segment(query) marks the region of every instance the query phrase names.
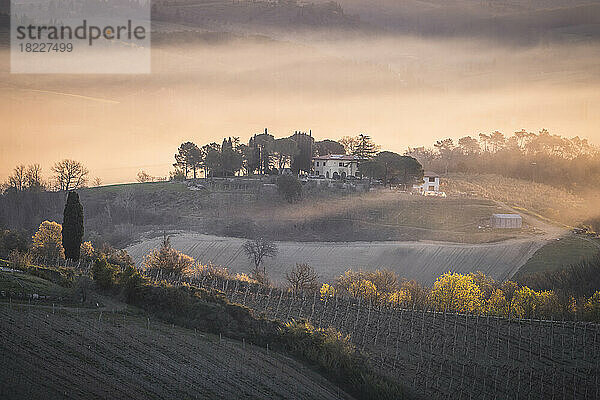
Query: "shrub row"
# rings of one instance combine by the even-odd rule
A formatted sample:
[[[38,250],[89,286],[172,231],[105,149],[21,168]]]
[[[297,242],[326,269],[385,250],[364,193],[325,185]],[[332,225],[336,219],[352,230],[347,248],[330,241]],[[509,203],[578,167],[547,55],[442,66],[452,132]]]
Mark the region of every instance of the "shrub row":
[[[252,309],[230,302],[221,291],[200,288],[185,284],[176,286],[165,284],[152,284],[132,267],[121,270],[101,258],[95,262],[92,273],[97,286],[122,297],[125,301],[142,309],[154,316],[166,322],[215,334],[219,333],[236,340],[244,340],[263,346],[267,344],[274,350],[289,353],[306,362],[352,395],[360,399],[398,399],[406,397],[403,390],[397,383],[374,372],[366,357],[355,349],[348,339],[333,329],[316,329],[306,322],[294,322],[286,324],[254,315]]]

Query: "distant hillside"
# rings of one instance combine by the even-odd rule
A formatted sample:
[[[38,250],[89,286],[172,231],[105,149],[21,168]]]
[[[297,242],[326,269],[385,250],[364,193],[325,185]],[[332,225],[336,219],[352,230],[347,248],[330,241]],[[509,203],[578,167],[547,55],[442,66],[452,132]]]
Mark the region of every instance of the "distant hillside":
[[[365,33],[386,33],[441,37],[469,37],[484,38],[512,44],[531,45],[547,41],[596,40],[600,38],[600,4],[583,1],[570,2],[559,0],[519,2],[497,1],[410,1],[400,2],[383,0],[371,1],[349,0],[309,3],[290,1],[229,2],[225,1],[209,2],[189,0],[185,1],[164,1],[156,3],[153,8],[153,18],[157,21],[185,24],[208,30],[269,34],[278,37],[308,31],[349,31]]]
[[[452,194],[464,196],[484,198],[505,203],[521,212],[528,213],[542,219],[546,219],[551,222],[575,226],[592,216],[599,211],[583,198],[567,191],[543,184],[519,179],[509,178],[493,174],[453,173],[442,178],[443,189]]]
[[[276,35],[315,30],[353,30],[366,27],[360,20],[358,16],[347,15],[339,4],[332,1],[328,2],[304,3],[293,1],[280,1],[276,2],[266,1],[230,1],[222,0],[207,2],[195,0],[186,0],[182,1],[162,1],[153,3],[152,14],[153,21],[183,24],[211,31],[220,31],[254,33],[265,34],[270,33]]]
[[[442,199],[392,192],[353,193],[339,186],[330,188],[311,183],[303,187],[302,202],[290,204],[277,194],[275,185],[267,183],[244,189],[217,185],[199,190],[190,190],[184,183],[166,183],[118,185],[79,190],[85,213],[86,239],[96,242],[107,241],[118,247],[125,246],[138,239],[145,233],[159,235],[166,230],[185,230],[214,235],[244,238],[266,237],[274,240],[339,242],[352,241],[406,241],[431,240],[470,243],[482,243],[517,237],[530,237],[536,233],[527,227],[521,232],[502,232],[485,228],[492,213],[503,211],[502,207],[489,200],[453,198]],[[12,229],[24,229],[32,233],[46,219],[61,222],[65,199],[63,192],[26,193],[8,193],[0,197],[0,224]]]
[[[508,1],[433,0],[427,1],[352,0],[301,2],[293,0],[277,1],[247,1],[161,0],[153,2],[152,8],[153,30],[165,30],[165,24],[172,24],[167,30],[199,29],[206,31],[269,35],[275,38],[288,37],[294,34],[327,31],[332,34],[353,32],[359,34],[384,33],[442,37],[469,37],[484,38],[512,44],[531,45],[549,41],[600,40],[600,5],[592,1],[540,0],[514,2]],[[0,4],[0,14],[8,14],[9,2],[3,0]],[[8,28],[8,19],[0,17],[0,30]]]
[[[347,13],[359,15],[363,21],[373,26],[378,26],[394,32],[426,36],[459,37],[474,37],[485,38],[517,44],[535,44],[541,41],[555,40],[592,39],[596,40],[600,38],[600,3],[584,0],[576,1],[554,0],[508,1],[482,1],[458,0],[452,1],[438,0],[422,1],[412,0],[399,2],[386,0],[365,1],[357,0],[339,0],[341,5]]]

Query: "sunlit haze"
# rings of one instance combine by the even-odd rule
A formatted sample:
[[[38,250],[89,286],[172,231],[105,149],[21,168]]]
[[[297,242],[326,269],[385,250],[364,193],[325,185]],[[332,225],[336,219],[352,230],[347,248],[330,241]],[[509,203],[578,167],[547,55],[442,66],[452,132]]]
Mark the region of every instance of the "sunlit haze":
[[[402,152],[409,146],[430,146],[434,140],[445,137],[459,137],[497,130],[508,134],[521,129],[536,132],[543,128],[563,136],[581,136],[599,144],[600,78],[598,64],[600,45],[593,41],[523,45],[468,38],[413,37],[399,34],[385,34],[334,40],[298,38],[297,42],[251,37],[230,37],[214,42],[205,40],[160,42],[152,48],[152,75],[9,75],[8,53],[3,50],[0,74],[0,179],[5,179],[16,164],[41,163],[46,177],[53,162],[65,158],[79,159],[89,167],[91,177],[100,177],[104,183],[134,181],[138,171],[143,169],[154,175],[167,177],[177,147],[182,141],[189,140],[201,144],[236,135],[245,143],[251,135],[266,129],[277,137],[290,135],[295,130],[312,131],[316,139],[338,139],[342,136],[366,133],[385,149]]]

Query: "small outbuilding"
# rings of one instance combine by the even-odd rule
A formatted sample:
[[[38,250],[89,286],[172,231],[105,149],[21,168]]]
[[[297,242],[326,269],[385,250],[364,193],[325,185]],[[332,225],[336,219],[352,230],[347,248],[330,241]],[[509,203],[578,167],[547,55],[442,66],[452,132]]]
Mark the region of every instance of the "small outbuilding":
[[[492,229],[493,228],[514,229],[518,229],[522,227],[522,217],[518,214],[493,214],[490,221]]]

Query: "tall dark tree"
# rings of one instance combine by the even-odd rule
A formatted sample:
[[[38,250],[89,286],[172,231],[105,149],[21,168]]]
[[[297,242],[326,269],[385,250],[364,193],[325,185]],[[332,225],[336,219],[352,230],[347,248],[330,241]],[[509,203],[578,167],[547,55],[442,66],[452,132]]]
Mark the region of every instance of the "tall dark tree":
[[[290,138],[296,143],[298,150],[294,156],[291,165],[294,174],[298,174],[301,171],[310,172],[312,165],[312,159],[314,152],[314,139],[311,133],[307,134],[303,132],[296,131]]]
[[[202,151],[198,146],[194,144],[194,146],[189,150],[188,157],[187,162],[188,160],[189,167],[193,173],[193,178],[196,179],[197,177],[197,171],[203,167],[204,161],[204,155]]]
[[[375,156],[378,152],[379,148],[372,140],[370,136],[360,133],[356,138],[356,144],[353,153],[354,155],[359,157],[362,159],[369,159]]]
[[[239,140],[236,138],[232,139],[230,136],[229,138],[224,139],[221,148],[221,160],[222,176],[234,176],[242,167],[243,161],[241,152],[239,148]]]
[[[280,170],[291,165],[291,161],[298,151],[298,147],[295,141],[289,138],[282,138],[274,140],[271,146],[271,151],[273,154],[273,158],[275,162],[275,167]]]
[[[196,178],[196,171],[201,165],[203,160],[202,159],[203,154],[196,144],[189,142],[185,142],[180,145],[177,152],[174,156],[176,162],[173,165],[173,166],[182,170],[185,176],[185,179],[187,179],[189,170],[193,170],[194,178]]]
[[[257,150],[257,154],[259,169],[259,173],[264,174],[269,174],[271,171],[271,154],[270,150],[274,141],[274,136],[269,134],[265,128],[265,133],[254,136],[254,142]]]
[[[71,191],[68,195],[66,204],[64,209],[64,213],[62,229],[62,245],[65,251],[65,258],[71,260],[78,261],[80,256],[80,249],[84,233],[84,222],[83,207],[80,202],[77,192]]]

